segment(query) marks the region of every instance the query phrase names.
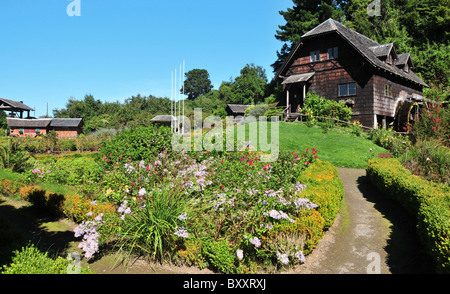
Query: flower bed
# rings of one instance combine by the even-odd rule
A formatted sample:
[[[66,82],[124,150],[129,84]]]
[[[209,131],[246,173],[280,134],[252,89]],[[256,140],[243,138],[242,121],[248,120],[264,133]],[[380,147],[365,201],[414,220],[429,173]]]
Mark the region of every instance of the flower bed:
[[[248,151],[227,153],[191,152],[175,153],[164,151],[144,160],[136,161],[113,150],[96,160],[64,159],[64,163],[51,161],[41,164],[27,172],[29,185],[3,181],[3,193],[12,193],[77,221],[80,225],[75,232],[81,239],[81,246],[87,259],[97,254],[102,245],[108,245],[118,251],[125,259],[132,254],[143,254],[155,259],[202,267],[209,267],[223,273],[245,273],[276,270],[303,263],[306,255],[310,253],[334,220],[339,210],[343,195],[343,189],[335,167],[317,159],[318,151],[313,148],[301,154],[282,152],[276,162],[261,162],[260,153]],[[63,195],[45,191],[35,183],[55,179],[68,180],[73,178],[75,184],[81,185],[86,193],[82,195]],[[83,171],[96,171],[89,174]]]
[[[370,160],[367,168],[367,174],[372,183],[382,192],[397,201],[408,211],[417,218],[418,233],[427,251],[435,259],[437,271],[443,273],[450,273],[450,189],[448,185],[442,185],[427,181],[413,175],[395,158],[387,159],[374,159]]]
[[[315,159],[317,150],[313,149],[300,154],[290,153],[281,153],[278,161],[273,163],[260,162],[259,154],[251,151],[214,154],[199,152],[172,154],[163,152],[150,161],[133,162],[128,158],[111,153],[103,158],[109,168],[101,184],[103,191],[97,200],[112,203],[118,208],[115,214],[91,216],[98,219],[83,222],[76,236],[83,236],[87,257],[95,254],[99,244],[106,243],[115,245],[125,258],[134,253],[143,253],[153,258],[202,267],[207,266],[224,273],[243,273],[267,270],[271,271],[304,262],[304,255],[309,254],[337,215],[343,195],[343,189],[335,168],[330,164]],[[300,183],[301,178],[307,185]]]

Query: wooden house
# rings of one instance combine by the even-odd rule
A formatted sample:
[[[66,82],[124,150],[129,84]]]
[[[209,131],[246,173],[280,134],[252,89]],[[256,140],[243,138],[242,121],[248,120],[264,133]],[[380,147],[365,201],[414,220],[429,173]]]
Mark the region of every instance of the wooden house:
[[[307,92],[315,92],[326,99],[344,102],[352,108],[353,114],[352,120],[358,120],[366,127],[393,126],[399,129],[411,115],[411,106],[424,101],[422,94],[423,87],[429,87],[413,72],[414,64],[409,53],[399,54],[393,44],[380,44],[332,19],[329,19],[302,36],[276,74],[275,79],[279,80],[283,86],[284,97],[280,103],[284,108],[285,114],[291,118],[299,117],[298,111],[303,105]]]
[[[63,139],[76,138],[79,134],[83,133],[84,124],[82,118],[53,118],[31,119],[7,118],[7,123],[10,130],[9,136],[34,137],[41,135],[45,135],[52,130],[56,131],[58,138]]]

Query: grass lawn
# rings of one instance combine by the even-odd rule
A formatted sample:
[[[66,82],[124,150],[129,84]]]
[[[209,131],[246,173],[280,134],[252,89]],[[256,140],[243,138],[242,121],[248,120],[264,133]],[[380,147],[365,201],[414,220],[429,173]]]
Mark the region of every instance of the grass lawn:
[[[65,194],[72,193],[77,193],[78,191],[76,187],[54,183],[50,183],[44,182],[46,183],[38,183],[37,185],[41,187],[42,189],[55,193]],[[5,179],[13,181],[23,182],[27,181],[24,175],[11,171],[11,169],[0,169],[0,179]]]
[[[330,129],[327,133],[323,133],[323,129],[317,126],[309,127],[299,122],[289,123],[279,122],[279,146],[280,150],[284,150],[291,151],[295,150],[301,153],[307,148],[317,148],[319,159],[330,162],[334,165],[338,167],[361,168],[365,168],[367,163],[368,159],[381,153],[389,153],[386,149],[380,147],[364,137],[364,135],[361,137],[347,133],[344,129],[340,128]],[[271,139],[271,129],[268,125],[268,138]],[[246,137],[248,140],[248,131],[249,127],[247,124],[246,129]],[[372,147],[372,153],[370,150]]]

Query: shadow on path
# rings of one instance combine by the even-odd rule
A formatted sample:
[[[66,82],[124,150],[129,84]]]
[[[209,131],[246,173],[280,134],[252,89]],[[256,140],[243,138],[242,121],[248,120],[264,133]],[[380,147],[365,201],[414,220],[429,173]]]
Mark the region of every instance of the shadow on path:
[[[74,234],[69,225],[63,220],[53,217],[49,217],[48,213],[36,207],[28,205],[17,205],[17,201],[15,202],[6,198],[0,198],[0,248],[1,254],[0,263],[7,263],[12,256],[14,250],[20,250],[22,246],[26,246],[30,243],[34,244],[41,252],[48,252],[51,257],[57,255],[66,257],[68,248],[71,246],[71,242],[76,241]]]
[[[366,200],[373,203],[374,207],[382,216],[384,220],[389,222],[391,231],[386,242],[385,250],[387,254],[385,261],[391,273],[396,274],[434,274],[434,266],[432,260],[424,251],[417,233],[416,224],[416,219],[410,215],[395,201],[383,195],[371,184],[369,179],[365,175],[359,177],[357,180],[358,189]]]

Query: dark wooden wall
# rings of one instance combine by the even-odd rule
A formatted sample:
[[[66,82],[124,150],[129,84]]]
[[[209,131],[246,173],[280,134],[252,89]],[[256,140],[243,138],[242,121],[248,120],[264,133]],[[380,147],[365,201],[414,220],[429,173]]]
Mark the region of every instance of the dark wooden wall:
[[[364,125],[373,126],[373,90],[372,69],[366,63],[359,53],[338,35],[332,34],[305,40],[288,71],[287,75],[304,73],[313,71],[316,73],[310,81],[308,91],[315,92],[319,95],[327,99],[338,101],[344,101],[350,98],[354,103],[350,105],[354,114],[353,119],[358,120]],[[338,97],[338,85],[356,82],[356,95],[352,96]],[[328,59],[328,48],[339,47],[339,55],[337,59]],[[315,50],[320,50],[320,62],[310,62],[310,52]]]
[[[310,72],[316,72],[309,82],[308,91],[313,92],[313,91],[327,99],[338,101],[352,100],[353,119],[361,122],[364,126],[373,127],[377,115],[382,116],[393,117],[395,113],[397,102],[399,98],[405,98],[413,93],[422,95],[420,87],[415,86],[407,81],[379,72],[374,68],[350,45],[337,34],[328,34],[319,37],[303,40],[303,44],[299,49],[293,59],[293,61],[286,73],[285,76]],[[338,96],[338,85],[356,82],[356,95],[341,97]],[[328,48],[339,47],[339,55],[337,59],[328,59]],[[310,62],[310,51],[320,50],[320,61],[316,62]],[[386,97],[385,92],[385,85],[390,83],[392,90],[392,97]]]

